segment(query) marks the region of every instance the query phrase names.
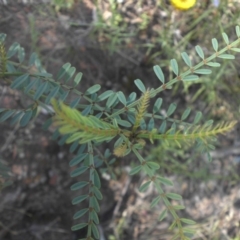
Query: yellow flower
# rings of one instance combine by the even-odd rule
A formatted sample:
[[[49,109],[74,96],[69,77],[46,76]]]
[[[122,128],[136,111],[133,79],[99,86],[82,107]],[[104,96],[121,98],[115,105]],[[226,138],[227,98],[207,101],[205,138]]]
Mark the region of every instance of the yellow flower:
[[[196,0],[170,0],[171,4],[176,8],[180,10],[186,10],[194,6],[196,2]]]

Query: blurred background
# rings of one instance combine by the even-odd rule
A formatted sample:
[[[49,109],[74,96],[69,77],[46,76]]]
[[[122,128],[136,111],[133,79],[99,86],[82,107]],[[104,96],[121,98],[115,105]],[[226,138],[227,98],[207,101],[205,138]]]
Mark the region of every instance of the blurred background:
[[[187,69],[181,58],[181,52],[186,51],[195,65],[199,62],[194,46],[201,45],[206,56],[213,54],[211,39],[216,37],[219,41],[219,48],[226,46],[220,33],[227,32],[230,42],[236,39],[235,28],[240,22],[240,0],[197,0],[195,6],[185,11],[174,8],[168,0],[4,0],[0,0],[0,33],[7,33],[6,50],[12,43],[17,42],[25,48],[26,56],[30,56],[32,52],[36,52],[46,70],[55,76],[64,63],[69,62],[84,74],[80,85],[83,91],[93,84],[100,84],[103,92],[108,89],[125,92],[128,96],[132,91],[138,92],[133,80],[140,78],[147,87],[159,87],[159,81],[151,68],[157,64],[161,66],[168,81],[173,77],[169,69],[169,61],[175,57],[183,71]],[[51,131],[42,130],[43,122],[49,117],[45,111],[39,111],[38,117],[24,128],[17,125],[11,126],[6,122],[0,124],[0,160],[10,168],[13,184],[0,193],[0,240],[73,240],[85,237],[85,231],[71,232],[71,227],[74,223],[72,217],[75,212],[86,205],[86,202],[76,206],[71,206],[71,200],[74,196],[69,187],[77,180],[70,178],[70,168],[68,163],[75,154],[69,152],[69,147],[51,138]],[[211,153],[213,161],[209,162],[206,157],[188,146],[181,148],[159,144],[146,148],[144,155],[160,163],[159,174],[170,179],[175,183],[171,191],[181,194],[186,208],[181,215],[196,221],[196,233],[193,239],[220,240],[240,240],[240,132],[238,124],[233,132],[220,137],[215,149]],[[107,176],[102,176],[102,191],[104,198],[101,202],[100,225],[101,240],[170,240],[173,235],[168,229],[171,219],[165,219],[162,223],[157,220],[160,212],[165,207],[160,205],[155,209],[150,208],[151,201],[157,194],[154,189],[149,188],[148,192],[140,193],[137,189],[143,180],[142,176],[129,176],[128,172],[133,163],[129,164],[132,159],[126,158],[117,159],[113,169],[116,179],[111,179]],[[213,73],[202,78],[196,83],[175,84],[172,89],[162,92],[160,97],[164,99],[163,112],[172,102],[177,103],[179,115],[189,106],[193,111],[203,111],[203,120],[226,121],[239,120],[240,92],[240,55],[236,53],[235,60],[220,60],[221,68],[212,68]],[[25,105],[26,99],[20,92],[11,89],[5,84],[0,82],[0,107],[11,108],[18,108]]]

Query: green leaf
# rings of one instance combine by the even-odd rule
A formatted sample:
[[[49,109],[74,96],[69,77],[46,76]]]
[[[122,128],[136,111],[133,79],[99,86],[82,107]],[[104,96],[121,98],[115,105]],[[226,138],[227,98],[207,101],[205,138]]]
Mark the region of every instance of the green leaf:
[[[240,48],[231,48],[229,49],[236,52],[240,52]]]
[[[27,110],[23,116],[20,121],[20,125],[21,127],[25,127],[28,123],[30,120],[32,116],[33,111],[32,110],[28,110],[28,112]]]
[[[166,120],[164,120],[161,125],[159,129],[157,130],[161,133],[165,133],[167,124]]]
[[[85,154],[80,154],[74,157],[69,163],[69,164],[71,167],[76,165],[83,161],[88,155],[88,153],[83,153]]]
[[[19,85],[20,86],[29,79],[29,74],[25,74],[23,75],[22,75],[15,79],[12,83],[10,87],[13,89],[18,89]]]
[[[195,229],[187,228],[183,228],[183,232],[189,234],[195,234],[196,232],[196,230]]]
[[[177,123],[173,122],[170,129],[169,134],[173,134],[171,135],[175,134],[176,130],[176,124]]]
[[[238,26],[235,27],[237,37],[240,38],[240,27]]]
[[[54,98],[58,93],[60,89],[60,85],[59,85],[55,87],[51,90],[51,91],[47,97],[45,101],[46,104],[49,104],[52,98]]]
[[[176,76],[178,76],[179,72],[178,65],[177,61],[175,59],[171,59],[170,64],[172,68],[172,69]]]
[[[84,166],[80,167],[72,171],[70,175],[71,177],[75,177],[80,175],[86,171],[89,167],[87,166]]]
[[[96,114],[95,117],[99,119],[102,117],[103,113],[104,112],[100,112]]]
[[[78,150],[77,155],[78,153],[78,155],[83,153],[85,151],[87,144],[81,144],[79,149]]]
[[[99,189],[95,186],[92,188],[92,192],[93,191],[95,195],[98,200],[102,200],[103,198],[102,194]]]
[[[57,80],[59,80],[67,73],[71,66],[71,64],[69,63],[65,63],[61,68],[57,75]]]
[[[29,66],[30,66],[34,65],[35,61],[38,57],[36,53],[34,52],[33,52],[30,57],[29,60]]]
[[[154,117],[153,119],[152,117],[149,121],[147,128],[148,131],[152,131],[155,125]]]
[[[212,45],[216,53],[218,50],[218,42],[216,38],[213,38],[212,41]]]
[[[186,52],[182,52],[184,53],[181,53],[182,58],[186,64],[187,65],[190,67],[192,67],[192,65],[191,60]]]
[[[165,78],[161,68],[159,67],[161,66],[155,65],[153,68],[154,71],[159,80],[164,84],[165,82]],[[144,90],[143,92],[145,92]]]
[[[15,42],[15,43],[12,44],[9,49],[7,53],[7,58],[11,58],[14,54],[15,56],[15,54],[18,50],[20,46],[19,44]]]
[[[28,85],[26,87],[24,91],[24,93],[28,93],[35,85],[38,85],[39,81],[40,81],[38,77],[37,79],[32,79]]]
[[[122,93],[124,92],[119,91],[117,94],[119,101],[123,103],[124,106],[126,106],[127,102],[124,94]]]
[[[172,240],[180,240],[178,239],[185,240],[189,240],[185,235],[183,239],[182,234],[182,233],[177,232],[171,239]],[[175,226],[177,224],[175,224],[175,220],[174,223],[175,225],[173,226],[171,225],[172,228],[171,229],[169,228],[171,231]]]
[[[17,113],[11,118],[10,124],[11,126],[17,123],[23,115],[24,113],[25,112],[21,111]]]
[[[45,69],[41,69],[41,71],[43,72],[35,73],[35,75],[39,75],[38,76],[47,78],[52,77],[52,74],[45,72],[42,71],[45,71]],[[53,85],[53,82],[52,83]]]
[[[202,112],[198,111],[194,119],[194,123],[193,121],[194,124],[198,124],[200,120],[202,117]]]
[[[76,141],[75,142],[71,144],[71,146],[69,150],[70,153],[72,153],[76,150],[79,145],[79,143],[80,142]]]
[[[92,107],[92,105],[89,105],[81,112],[83,116],[87,116],[91,111]]]
[[[189,115],[191,111],[191,108],[187,108],[184,112],[181,117],[181,121],[184,121]]]
[[[207,65],[211,67],[219,67],[222,65],[220,63],[214,62],[209,62],[205,65]]]
[[[95,238],[98,239],[99,239],[99,233],[98,229],[94,223],[90,224],[92,225],[92,232]]]
[[[204,53],[202,49],[198,44],[195,48],[196,51],[200,58],[204,59]]]
[[[166,193],[166,197],[174,200],[182,200],[182,196],[178,194],[174,193]]]
[[[72,231],[76,231],[81,229],[89,225],[87,224],[89,223],[79,223],[81,224],[74,225],[71,229]]]
[[[167,215],[168,210],[166,209],[164,210],[163,210],[159,217],[159,221],[162,221]]]
[[[61,100],[63,103],[67,97],[69,93],[69,91],[64,92],[60,97],[59,100]]]
[[[141,171],[142,167],[140,164],[139,166],[137,166],[132,169],[131,170],[129,174],[132,175],[134,175]]]
[[[230,54],[222,54],[217,56],[218,58],[227,59],[235,59],[235,56]]]
[[[128,120],[133,124],[134,124],[136,120],[135,117],[134,113],[130,112],[128,112],[127,115]]]
[[[146,123],[144,119],[141,119],[140,123],[140,127],[142,130],[146,130]]]
[[[32,118],[35,118],[37,116],[38,112],[38,107],[33,105],[32,106],[33,110],[32,108]]]
[[[160,201],[161,200],[161,196],[158,196],[154,198],[151,203],[150,206],[152,208],[157,205]]]
[[[2,44],[5,40],[7,35],[3,33],[0,33],[0,41]]]
[[[211,125],[215,122],[213,120],[209,120],[204,123],[204,127],[206,127]]]
[[[52,118],[49,118],[49,119],[45,121],[42,127],[43,130],[47,130],[50,126],[52,123]]]
[[[96,212],[99,212],[100,210],[99,204],[96,197],[94,196],[93,195],[90,199],[90,205],[94,208]]]
[[[68,144],[71,143],[75,141],[79,141],[82,137],[82,133],[81,132],[77,132],[72,134],[70,133],[74,130],[73,129],[71,126],[67,125],[66,126],[60,127],[59,130],[61,134],[68,134],[68,136],[66,140],[67,145]]]
[[[88,208],[85,208],[79,211],[74,214],[73,219],[77,219],[81,217],[86,214],[89,210]]]
[[[5,121],[15,113],[15,110],[7,110],[6,112],[2,114],[0,118],[0,122],[4,122]]]
[[[184,218],[180,218],[181,221],[187,224],[191,225],[196,224],[196,222],[192,220]]]
[[[222,35],[224,40],[227,45],[229,45],[229,39],[227,34],[223,32]]]
[[[173,205],[173,208],[176,210],[181,210],[185,209],[185,206],[181,205]]]
[[[108,99],[106,103],[106,106],[109,108],[114,104],[118,97],[116,93],[113,93]]]
[[[38,57],[37,59],[36,57],[35,61],[35,65],[39,71],[42,71],[43,70],[42,67],[41,63]],[[41,73],[40,72],[40,74],[41,74]]]
[[[187,82],[188,81],[194,81],[199,79],[200,78],[196,75],[190,75],[183,77],[183,79],[182,80]]]
[[[119,146],[123,143],[123,139],[124,138],[120,137],[115,141],[114,145],[114,149],[115,148]]]
[[[81,196],[76,197],[72,200],[72,204],[75,205],[82,202],[83,201],[89,197],[89,195],[83,195]]]
[[[75,108],[78,104],[81,99],[81,97],[79,97],[75,99],[70,103],[69,107],[70,106],[71,108]]]
[[[61,146],[65,144],[67,139],[69,138],[69,134],[65,134],[67,135],[62,136],[58,142],[59,145]]]
[[[19,47],[18,50],[18,58],[20,63],[22,63],[25,57],[25,51],[23,47]]]
[[[116,120],[118,124],[127,128],[132,126],[133,125],[129,122],[125,120],[117,119]]]
[[[98,101],[102,101],[108,98],[113,94],[114,94],[112,90],[108,90],[98,96]]]
[[[57,140],[57,139],[60,135],[59,131],[58,130],[57,128],[52,135],[51,139],[53,140]]]
[[[134,101],[135,101],[137,94],[134,92],[132,92],[129,96],[127,100],[127,104],[129,104],[133,102]]]
[[[210,153],[208,152],[206,152],[207,158],[209,162],[212,162],[212,157]]]
[[[16,69],[13,64],[12,64],[8,62],[7,63],[7,71],[12,73],[16,72]]]
[[[71,186],[71,190],[74,191],[82,188],[88,185],[90,183],[86,181],[81,181],[83,182],[78,182],[74,184]]]
[[[83,74],[80,72],[75,76],[74,81],[73,87],[75,88],[80,82],[82,78]]]
[[[157,177],[157,178],[162,184],[170,186],[173,186],[173,182],[170,180],[166,178],[161,177]]]
[[[202,74],[210,74],[213,72],[209,69],[198,69],[193,71],[195,72],[193,73]]]
[[[74,74],[76,70],[76,68],[74,67],[72,67],[67,71],[66,76],[64,82],[66,83],[71,79]]]
[[[168,117],[173,114],[177,107],[177,104],[173,103],[171,103],[167,111],[167,117]]]
[[[134,80],[135,85],[137,86],[140,91],[144,93],[145,91],[146,93],[146,89],[144,85],[140,79],[136,79],[138,80]]]
[[[97,224],[99,224],[99,219],[97,214],[94,210],[90,212],[90,218]]]
[[[158,98],[155,103],[153,109],[153,113],[155,113],[159,112],[163,101],[162,98]]]
[[[45,82],[38,87],[33,97],[34,100],[38,100],[43,94],[48,87],[48,82],[47,81]]]
[[[95,169],[93,175],[94,178],[93,179],[94,185],[98,188],[102,187],[101,186],[101,182],[97,171]]]
[[[140,186],[139,191],[142,192],[146,191],[147,189],[150,185],[152,181],[148,181],[146,182]]]
[[[147,164],[147,166],[152,169],[156,170],[160,168],[159,164],[155,162],[149,161],[145,163]]]
[[[92,86],[86,90],[85,95],[89,95],[94,93],[100,90],[101,86],[102,85],[96,84]]]

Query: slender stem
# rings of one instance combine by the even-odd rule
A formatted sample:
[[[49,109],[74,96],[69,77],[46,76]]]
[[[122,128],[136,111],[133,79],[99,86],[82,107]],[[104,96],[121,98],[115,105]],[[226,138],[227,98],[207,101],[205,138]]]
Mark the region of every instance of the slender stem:
[[[89,168],[90,166],[89,176],[90,182],[92,182],[93,183],[89,185],[89,193],[91,199],[92,192],[91,189],[92,185],[94,182],[94,170],[93,166],[94,166],[93,154],[93,150],[92,143],[90,142],[88,142],[88,146],[89,162]],[[93,206],[91,205],[91,201],[89,201],[89,222],[88,226],[87,237],[91,237],[92,231],[92,221],[90,213],[90,211],[92,211]]]

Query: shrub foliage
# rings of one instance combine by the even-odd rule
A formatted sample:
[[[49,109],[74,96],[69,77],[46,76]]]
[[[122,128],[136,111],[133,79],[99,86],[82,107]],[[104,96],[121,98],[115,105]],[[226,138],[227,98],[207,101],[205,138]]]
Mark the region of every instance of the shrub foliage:
[[[200,125],[202,115],[200,111],[196,112],[194,117],[190,117],[191,109],[187,108],[178,120],[173,116],[178,106],[174,103],[170,104],[164,116],[161,112],[163,99],[157,96],[166,89],[170,89],[176,82],[194,82],[202,75],[211,74],[211,68],[222,67],[217,59],[235,59],[234,55],[227,52],[240,52],[240,48],[236,48],[240,41],[240,27],[236,26],[237,40],[230,42],[227,33],[221,34],[226,44],[225,48],[219,49],[217,39],[211,39],[214,52],[211,56],[206,57],[203,50],[199,45],[194,48],[199,57],[198,64],[194,65],[186,51],[181,54],[183,60],[189,69],[182,73],[175,59],[170,60],[169,66],[176,77],[167,82],[160,66],[156,65],[153,69],[159,81],[159,87],[148,89],[140,79],[133,81],[142,94],[138,100],[136,92],[132,92],[128,97],[121,91],[116,92],[109,90],[100,93],[101,86],[97,84],[90,87],[84,92],[80,91],[82,72],[76,73],[76,68],[69,63],[64,64],[55,78],[44,69],[37,55],[33,52],[26,66],[25,51],[18,43],[13,43],[7,51],[5,48],[6,34],[0,34],[0,72],[1,80],[11,88],[20,91],[33,101],[26,109],[0,109],[0,123],[8,120],[10,125],[19,124],[24,127],[33,119],[37,117],[39,107],[47,109],[51,117],[43,125],[45,130],[53,123],[56,129],[52,137],[60,144],[71,144],[70,151],[76,153],[74,158],[69,163],[70,167],[77,166],[71,173],[71,177],[77,177],[88,171],[89,180],[77,182],[71,186],[71,190],[76,191],[83,188],[88,188],[86,194],[77,196],[72,200],[72,204],[78,204],[85,200],[89,202],[88,207],[80,210],[74,214],[73,219],[80,219],[80,223],[73,226],[72,231],[87,227],[87,235],[84,240],[99,239],[99,233],[97,225],[99,223],[98,214],[100,207],[99,201],[103,198],[101,191],[101,182],[99,174],[99,167],[104,171],[111,171],[111,165],[116,161],[116,157],[123,157],[131,153],[135,155],[139,162],[130,171],[131,176],[142,171],[146,175],[147,181],[140,186],[139,191],[145,191],[152,183],[158,192],[158,196],[151,201],[151,208],[161,201],[165,204],[165,210],[159,214],[159,219],[163,220],[169,213],[173,219],[170,229],[176,229],[173,239],[189,239],[194,233],[189,225],[195,224],[193,220],[181,218],[177,212],[185,206],[172,204],[172,200],[179,201],[183,198],[175,193],[168,193],[164,191],[164,185],[172,186],[173,184],[170,180],[158,174],[159,164],[153,161],[146,160],[143,156],[146,142],[166,142],[169,146],[173,143],[180,147],[184,144],[195,144],[197,149],[208,154],[209,160],[212,160],[209,151],[214,148],[213,144],[218,134],[223,134],[233,128],[236,122],[228,122],[215,125],[211,119]],[[101,155],[94,149],[100,144],[112,141],[113,149],[108,149]],[[4,166],[0,163],[0,174],[3,179],[9,177]],[[149,106],[150,99],[155,99],[154,105]],[[75,95],[72,101],[70,95]]]

